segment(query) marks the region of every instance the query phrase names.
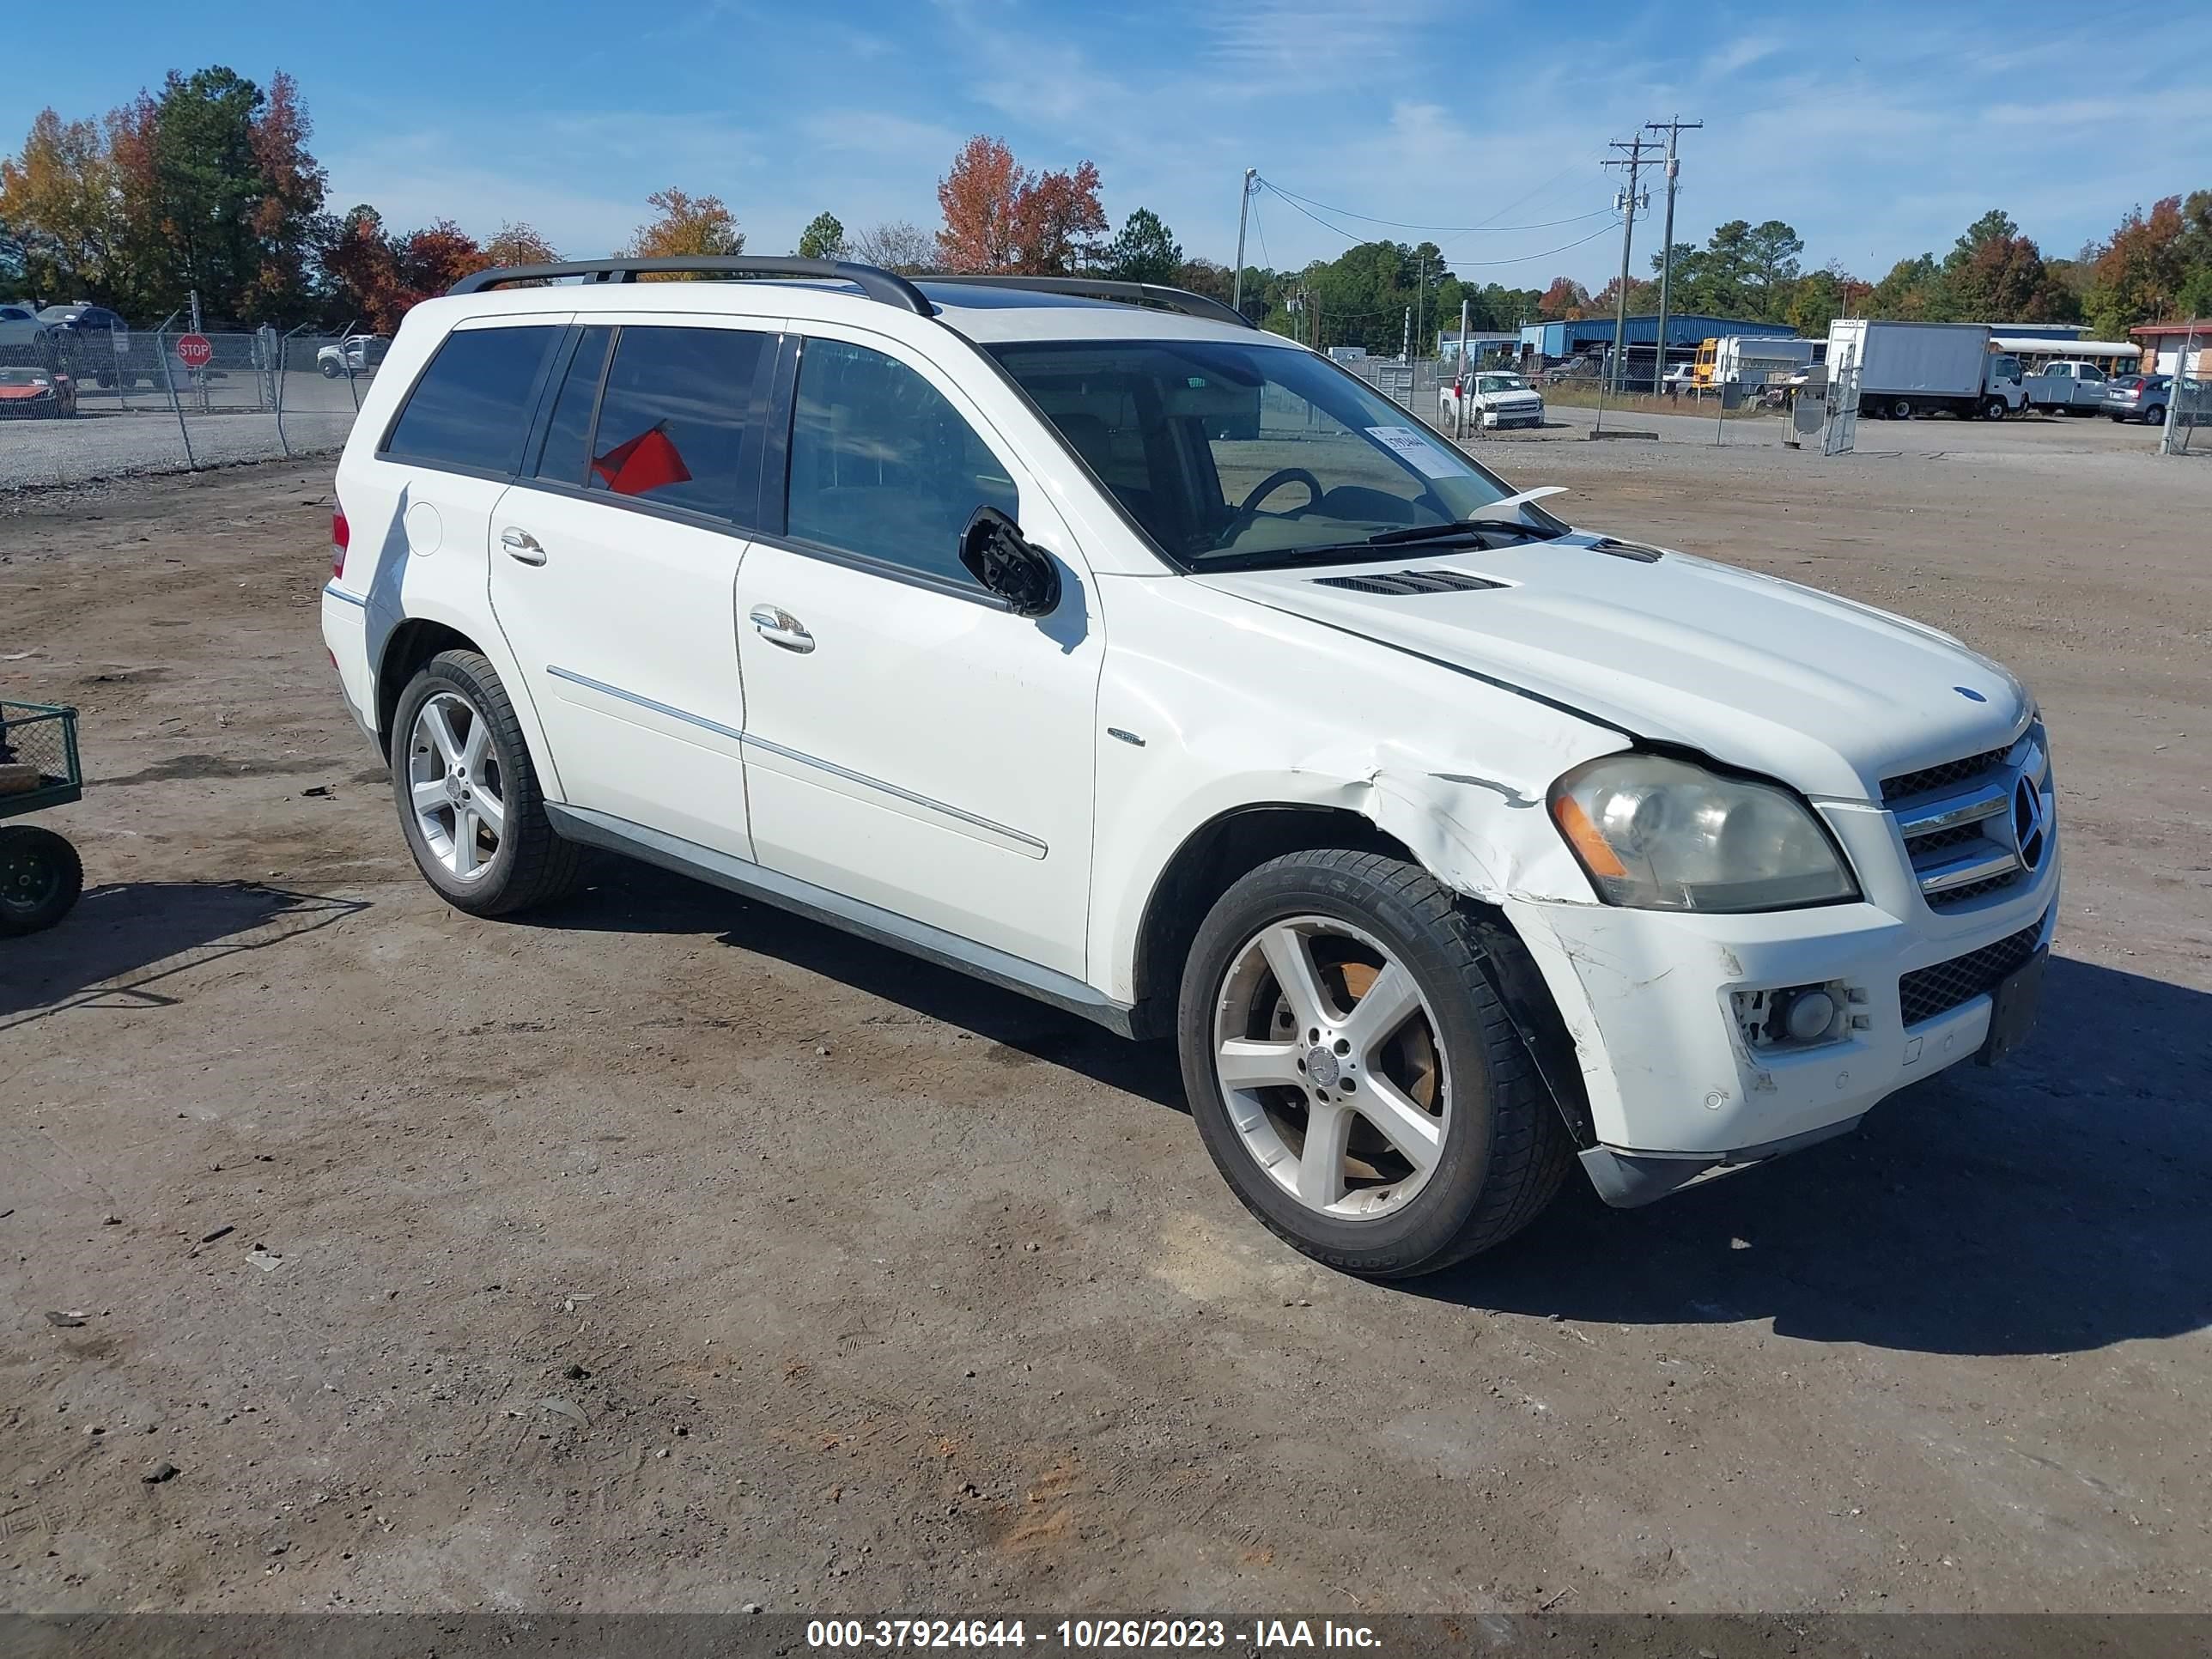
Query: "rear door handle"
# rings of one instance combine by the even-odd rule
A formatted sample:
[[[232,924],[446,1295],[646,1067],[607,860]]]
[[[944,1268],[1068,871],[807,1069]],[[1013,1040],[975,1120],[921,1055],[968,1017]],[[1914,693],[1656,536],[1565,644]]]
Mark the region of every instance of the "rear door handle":
[[[777,607],[764,605],[754,607],[750,613],[750,620],[759,634],[769,642],[785,649],[801,653],[811,652],[815,647],[815,639],[796,618]]]
[[[543,566],[548,558],[545,551],[533,536],[518,528],[509,527],[503,530],[501,538],[501,544],[510,556],[521,562],[535,566]]]

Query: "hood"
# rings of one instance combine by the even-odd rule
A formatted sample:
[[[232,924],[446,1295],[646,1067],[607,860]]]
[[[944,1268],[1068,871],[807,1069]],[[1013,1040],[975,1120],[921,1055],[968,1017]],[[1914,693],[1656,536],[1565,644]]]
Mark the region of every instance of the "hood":
[[[1936,629],[1802,586],[1677,553],[1624,544],[1577,532],[1557,540],[1511,547],[1328,568],[1196,576],[1215,590],[1334,627],[1518,690],[1647,740],[1682,745],[1814,794],[1844,799],[1880,799],[1881,779],[2002,746],[2026,720],[2027,695],[2009,672]],[[1464,572],[1504,586],[1457,591],[1376,593],[1333,585],[1327,578],[1384,575],[1401,570]]]

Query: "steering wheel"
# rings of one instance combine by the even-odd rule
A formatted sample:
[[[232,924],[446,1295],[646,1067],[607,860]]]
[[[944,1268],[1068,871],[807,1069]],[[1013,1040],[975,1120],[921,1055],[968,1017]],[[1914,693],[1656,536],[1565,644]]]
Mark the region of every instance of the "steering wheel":
[[[1260,503],[1281,487],[1291,483],[1302,483],[1309,489],[1310,499],[1303,510],[1308,510],[1319,504],[1325,492],[1314,475],[1304,467],[1286,467],[1269,475],[1255,488],[1236,510],[1230,523],[1215,545],[1227,545],[1257,518]]]

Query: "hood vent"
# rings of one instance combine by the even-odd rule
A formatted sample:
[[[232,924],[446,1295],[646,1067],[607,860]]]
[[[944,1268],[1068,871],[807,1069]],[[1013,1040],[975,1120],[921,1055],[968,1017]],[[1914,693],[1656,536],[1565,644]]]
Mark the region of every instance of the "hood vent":
[[[1316,584],[1382,595],[1396,596],[1498,588],[1508,585],[1455,570],[1437,569],[1376,574],[1345,575],[1313,579]]]
[[[1662,556],[1662,550],[1647,545],[1626,542],[1608,537],[1598,538],[1590,544],[1594,550],[1635,562],[1649,563],[1658,562]]]

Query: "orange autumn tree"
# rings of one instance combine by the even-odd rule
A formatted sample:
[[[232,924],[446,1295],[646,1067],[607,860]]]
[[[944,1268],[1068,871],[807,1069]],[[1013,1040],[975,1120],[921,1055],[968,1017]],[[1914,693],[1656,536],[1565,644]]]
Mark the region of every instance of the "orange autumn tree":
[[[745,238],[731,211],[718,196],[708,195],[695,198],[673,186],[647,197],[648,204],[659,210],[660,216],[639,228],[620,255],[632,258],[736,256],[743,252]],[[649,277],[646,280],[686,280],[683,274]]]
[[[1095,164],[1085,160],[1071,171],[1041,173],[1020,167],[1004,140],[979,133],[964,144],[937,189],[945,224],[936,236],[939,261],[947,271],[967,274],[1070,274],[1094,262],[1109,222],[1098,199],[1099,175]]]

